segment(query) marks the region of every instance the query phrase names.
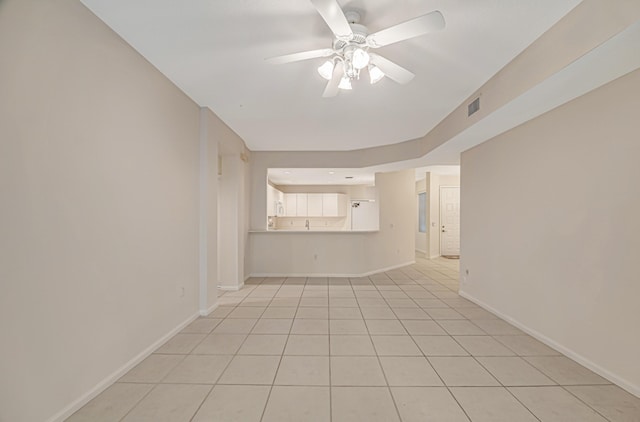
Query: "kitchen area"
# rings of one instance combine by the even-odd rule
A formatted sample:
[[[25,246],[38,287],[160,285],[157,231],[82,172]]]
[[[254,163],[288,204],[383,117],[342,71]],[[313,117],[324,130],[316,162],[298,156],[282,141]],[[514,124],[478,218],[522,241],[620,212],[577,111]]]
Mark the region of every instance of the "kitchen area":
[[[248,232],[246,274],[255,277],[280,277],[313,276],[358,277],[410,264],[415,260],[415,221],[416,216],[415,173],[413,169],[385,172],[374,171],[370,169],[275,168],[259,163],[255,167],[261,170],[252,172],[254,196],[259,199],[252,208],[253,227]],[[264,161],[273,161],[273,156],[265,155]]]
[[[377,191],[374,185],[369,183],[357,184],[353,183],[340,185],[328,184],[305,184],[314,181],[307,177],[301,177],[297,183],[291,183],[294,179],[290,177],[284,179],[277,177],[278,173],[270,171],[266,195],[267,231],[309,232],[313,231],[330,232],[361,231],[374,231],[379,229],[379,213]],[[286,184],[285,180],[291,182]]]

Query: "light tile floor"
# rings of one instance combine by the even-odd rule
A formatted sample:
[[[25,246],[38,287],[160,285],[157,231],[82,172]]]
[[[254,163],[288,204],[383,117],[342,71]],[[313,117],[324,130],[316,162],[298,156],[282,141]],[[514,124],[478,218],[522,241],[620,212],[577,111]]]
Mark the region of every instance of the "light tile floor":
[[[86,421],[197,421],[278,422],[291,421],[374,422],[453,421],[495,422],[640,421],[640,400],[477,306],[457,295],[458,261],[442,259],[428,260],[418,258],[416,265],[363,278],[280,278],[250,279],[240,292],[221,292],[220,307],[209,316],[195,321],[67,420],[71,422]]]

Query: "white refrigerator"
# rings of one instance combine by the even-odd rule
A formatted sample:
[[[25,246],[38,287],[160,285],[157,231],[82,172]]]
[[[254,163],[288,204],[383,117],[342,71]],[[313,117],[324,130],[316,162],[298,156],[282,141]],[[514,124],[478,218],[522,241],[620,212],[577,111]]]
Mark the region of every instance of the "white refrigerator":
[[[379,230],[379,218],[378,203],[372,200],[351,200],[351,231],[366,230]]]

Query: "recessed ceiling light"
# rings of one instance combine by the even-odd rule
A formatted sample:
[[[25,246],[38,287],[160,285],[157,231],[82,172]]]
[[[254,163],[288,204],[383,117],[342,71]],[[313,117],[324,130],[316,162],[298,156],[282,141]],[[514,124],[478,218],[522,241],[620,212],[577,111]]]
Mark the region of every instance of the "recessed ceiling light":
[[[335,174],[335,172],[333,171],[329,171],[330,176],[331,175]]]
[[[284,174],[289,174],[292,172],[288,171],[284,171]]]

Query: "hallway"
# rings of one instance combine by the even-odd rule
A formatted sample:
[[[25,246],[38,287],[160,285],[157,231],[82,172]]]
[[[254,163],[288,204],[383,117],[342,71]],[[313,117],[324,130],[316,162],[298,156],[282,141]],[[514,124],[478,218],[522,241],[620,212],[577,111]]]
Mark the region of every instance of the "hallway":
[[[223,421],[262,422],[306,421],[360,422],[525,421],[640,421],[640,400],[463,298],[457,295],[458,261],[442,259],[428,260],[418,258],[415,265],[367,277],[350,279],[302,278],[250,279],[240,292],[221,292],[220,305],[210,317],[198,319],[72,417],[67,421]]]

